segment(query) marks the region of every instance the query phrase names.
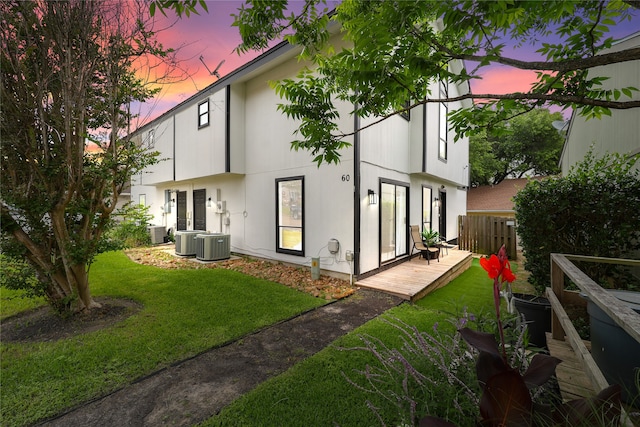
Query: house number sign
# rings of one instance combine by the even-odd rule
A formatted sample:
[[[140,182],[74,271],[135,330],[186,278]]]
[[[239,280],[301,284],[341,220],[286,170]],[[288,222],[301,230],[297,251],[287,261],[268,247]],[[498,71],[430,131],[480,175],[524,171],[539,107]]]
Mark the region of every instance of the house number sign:
[[[343,174],[341,178],[341,179],[343,182],[347,182],[350,181],[350,175],[348,174]]]

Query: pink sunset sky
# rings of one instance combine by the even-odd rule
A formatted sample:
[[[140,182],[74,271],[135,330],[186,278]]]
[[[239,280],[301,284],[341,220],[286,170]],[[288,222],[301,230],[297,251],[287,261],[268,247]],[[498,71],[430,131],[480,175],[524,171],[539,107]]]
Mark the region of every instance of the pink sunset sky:
[[[200,60],[200,55],[211,71],[222,61],[226,61],[219,67],[219,75],[224,76],[257,56],[260,52],[251,52],[240,56],[232,50],[241,42],[237,27],[231,27],[233,20],[231,14],[235,13],[243,2],[236,0],[216,0],[208,2],[208,13],[201,11],[199,15],[192,15],[187,18],[177,19],[172,11],[167,11],[167,17],[156,11],[156,30],[163,29],[159,34],[159,39],[166,48],[179,49],[178,56],[188,78],[176,83],[163,85],[160,93],[153,99],[140,106],[141,125],[146,123],[214,82],[217,78],[211,75]],[[472,92],[477,93],[504,93],[521,90],[527,90],[535,77],[535,72],[496,66],[486,67],[482,74],[482,80],[477,80],[472,83]],[[621,38],[640,30],[640,11],[634,11],[633,19],[612,27],[611,36],[615,38]],[[535,51],[537,46],[524,46],[513,52],[513,56],[523,59],[541,58]],[[331,8],[339,2],[333,1],[328,3]],[[510,54],[505,48],[505,54]]]

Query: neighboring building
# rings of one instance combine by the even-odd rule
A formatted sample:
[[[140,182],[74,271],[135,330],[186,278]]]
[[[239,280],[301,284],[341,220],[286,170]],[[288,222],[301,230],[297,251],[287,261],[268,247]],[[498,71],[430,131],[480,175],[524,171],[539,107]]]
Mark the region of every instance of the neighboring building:
[[[451,239],[457,238],[457,216],[466,213],[466,193],[468,182],[468,138],[455,142],[446,120],[446,111],[461,105],[430,104],[412,110],[410,116],[396,116],[360,132],[350,139],[352,146],[341,151],[341,164],[316,166],[310,152],[290,150],[290,143],[299,124],[276,110],[281,101],[268,82],[295,77],[304,64],[297,60],[298,48],[282,42],[257,58],[219,80],[136,131],[137,140],[154,148],[164,160],[134,178],[130,198],[148,204],[157,224],[176,230],[198,229],[229,234],[233,252],[307,266],[317,257],[323,271],[343,275],[368,275],[387,265],[407,260],[412,248],[408,225],[417,224],[436,229]],[[350,133],[369,124],[374,119],[355,119],[349,115],[354,106],[342,104],[340,129]],[[441,84],[436,90],[447,90],[451,97],[468,90]]]
[[[567,137],[560,160],[563,175],[567,174],[572,166],[582,160],[592,146],[595,153],[615,152],[625,154],[640,155],[640,109],[635,108],[626,110],[611,110],[611,116],[603,116],[599,119],[586,120],[574,112],[569,123]],[[596,75],[609,77],[603,84],[603,89],[610,89],[628,87],[640,88],[640,60],[627,62],[594,68],[590,73],[590,77]],[[602,53],[616,52],[625,49],[640,47],[640,31],[621,40]],[[633,94],[633,99],[640,100],[640,92],[636,91]]]
[[[526,186],[527,182],[532,179],[541,179],[544,177],[532,177],[530,178],[506,179],[495,185],[486,185],[470,188],[467,197],[467,215],[471,216],[476,215],[506,217],[514,218],[515,216],[513,197],[522,189]]]

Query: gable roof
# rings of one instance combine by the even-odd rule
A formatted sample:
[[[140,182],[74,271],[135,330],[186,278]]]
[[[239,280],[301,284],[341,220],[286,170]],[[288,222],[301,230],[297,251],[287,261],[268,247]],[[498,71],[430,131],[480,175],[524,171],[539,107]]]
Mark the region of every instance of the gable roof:
[[[526,186],[527,182],[532,179],[544,179],[545,177],[536,176],[538,177],[521,178],[517,179],[506,179],[495,185],[488,185],[471,188],[467,193],[467,211],[514,211],[514,206],[513,197],[522,189]]]

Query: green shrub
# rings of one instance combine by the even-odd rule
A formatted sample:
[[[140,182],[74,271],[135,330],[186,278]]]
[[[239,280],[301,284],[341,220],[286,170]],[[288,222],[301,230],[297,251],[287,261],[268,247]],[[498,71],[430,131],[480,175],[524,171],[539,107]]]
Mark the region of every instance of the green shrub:
[[[110,243],[106,246],[111,250],[143,246],[147,246],[151,244],[151,237],[148,228],[149,221],[154,217],[148,213],[150,206],[129,203],[115,213],[116,220],[105,236],[105,240]]]
[[[575,165],[566,177],[555,177],[540,181],[532,181],[514,197],[518,233],[525,257],[525,268],[531,272],[529,280],[540,294],[550,283],[550,253],[559,253],[607,257],[636,258],[634,252],[640,249],[640,171],[635,166],[639,157],[626,157],[619,154],[608,154],[598,159],[590,151],[581,163]],[[637,289],[638,285],[628,271],[619,266],[597,263],[582,263],[579,267],[595,281],[608,288]]]
[[[21,296],[28,297],[39,297],[45,295],[45,285],[37,279],[35,272],[32,266],[22,259],[17,258],[13,256],[2,253],[0,253],[0,287],[4,287],[8,289],[19,290],[25,291]]]

